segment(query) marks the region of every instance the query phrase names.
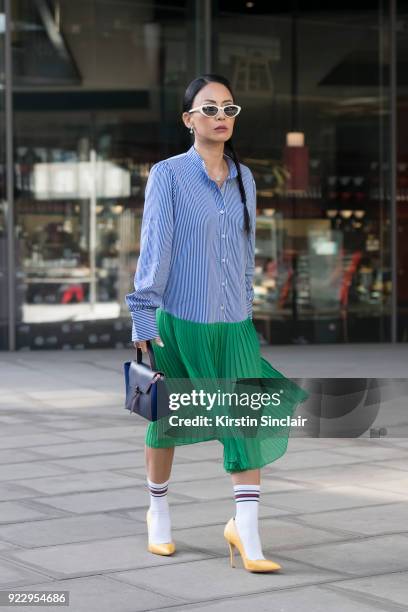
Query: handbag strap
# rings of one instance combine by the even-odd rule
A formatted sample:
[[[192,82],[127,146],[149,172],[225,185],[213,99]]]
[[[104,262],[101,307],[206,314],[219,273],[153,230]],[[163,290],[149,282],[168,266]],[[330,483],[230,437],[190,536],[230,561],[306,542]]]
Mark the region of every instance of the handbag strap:
[[[156,366],[154,354],[151,342],[152,341],[148,340],[146,342],[150,363],[152,370],[156,370]],[[143,355],[142,349],[139,347],[137,347],[137,363],[142,363]]]

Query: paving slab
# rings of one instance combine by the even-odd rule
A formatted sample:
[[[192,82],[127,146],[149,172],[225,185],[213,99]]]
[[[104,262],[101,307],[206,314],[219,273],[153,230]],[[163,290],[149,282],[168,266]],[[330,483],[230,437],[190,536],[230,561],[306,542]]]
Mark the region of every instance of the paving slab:
[[[366,535],[376,535],[399,532],[400,533],[406,532],[408,535],[408,499],[407,501],[398,503],[398,502],[372,506],[368,506],[357,508],[352,508],[328,512],[321,512],[313,514],[298,514],[296,518],[304,524],[330,529],[342,530],[357,534]]]
[[[42,404],[47,408],[54,407],[56,402],[58,402],[59,410],[78,410],[79,407],[88,413],[88,408],[91,408],[93,413],[96,417],[100,415],[104,406],[109,408],[113,406],[117,407],[117,411],[119,414],[119,409],[122,405],[123,400],[115,397],[107,397],[103,395],[96,395],[92,394],[87,397],[80,397],[74,399],[70,398],[62,399],[56,396],[41,400]]]
[[[22,414],[23,411],[19,409],[19,412],[21,412],[21,420],[19,424],[10,425],[1,425],[0,429],[2,434],[0,439],[2,443],[0,446],[0,448],[3,448],[4,440],[11,437],[19,437],[22,435],[22,431],[24,431],[24,435],[43,435],[47,433],[44,428],[44,422],[42,421],[40,422],[36,421],[36,424],[31,424],[27,416]],[[21,448],[18,444],[14,446],[17,450]],[[6,446],[6,451],[8,447]]]
[[[119,439],[131,443],[139,432],[135,428],[130,425],[126,426],[120,425],[107,427],[103,426],[93,426],[85,427],[78,423],[76,423],[76,428],[65,428],[65,432],[64,435],[68,438],[74,440],[90,442],[90,441],[107,440]]]
[[[152,591],[140,588],[113,580],[109,577],[103,576],[89,576],[78,578],[47,582],[30,585],[31,591],[59,591],[63,590],[69,591],[70,603],[69,608],[58,606],[49,606],[40,608],[49,612],[60,612],[64,610],[71,610],[75,612],[141,612],[149,610],[161,610],[170,605],[182,604],[184,600],[179,597],[164,597]],[[15,609],[24,609],[19,606]],[[41,609],[37,607],[33,610]]]
[[[8,552],[10,559],[18,561],[33,570],[38,570],[56,578],[72,577],[90,574],[97,574],[162,565],[168,568],[172,564],[186,566],[187,562],[205,558],[210,556],[200,551],[192,550],[180,543],[176,554],[167,557],[153,554],[147,551],[147,536],[145,534],[87,542],[73,543]]]
[[[7,554],[10,556],[10,551],[2,551],[0,554],[0,587],[4,589],[31,584],[40,581],[48,581],[52,579],[41,572],[37,572],[31,569],[28,569],[20,564],[16,563],[12,563],[9,559],[5,560],[3,555]]]
[[[183,568],[183,597],[191,601],[210,601],[216,598],[237,596],[237,595],[261,593],[266,591],[270,592],[271,604],[270,609],[274,609],[272,602],[272,591],[312,583],[316,584],[342,577],[342,574],[323,569],[319,570],[311,569],[306,565],[287,560],[283,569],[278,572],[259,574],[248,572],[236,561],[237,567],[231,568],[229,564],[229,556],[224,558],[216,558],[196,561],[186,564]],[[144,588],[151,589],[165,596],[175,597],[180,591],[180,568],[176,565],[168,565],[141,569],[134,571],[119,572],[111,575],[115,579]]]
[[[0,450],[0,465],[5,465],[11,463],[22,463],[31,462],[37,460],[44,459],[44,456],[38,453],[31,450],[26,450],[19,448],[13,448],[9,449]]]
[[[387,459],[381,462],[376,459],[372,462],[372,465],[376,465],[383,466],[387,468],[391,468],[396,470],[400,470],[403,472],[407,473],[408,469],[408,455],[399,458]]]
[[[408,572],[396,572],[394,573],[386,573],[380,576],[377,575],[360,578],[341,581],[335,585],[337,592],[343,591],[349,593],[353,596],[358,595],[362,595],[380,605],[387,606],[387,610],[393,610],[393,604],[407,608],[407,599]]]
[[[386,491],[401,494],[405,494],[408,490],[408,475],[403,474],[399,471],[395,470],[388,478],[380,477],[376,480],[371,481],[367,482],[362,482],[360,486],[365,489],[369,489],[375,491],[379,491],[384,492]]]
[[[40,445],[52,444],[56,445],[60,443],[63,443],[68,441],[65,436],[53,432],[51,433],[31,433],[16,435],[2,435],[0,438],[0,449],[22,448],[25,449],[32,447],[36,447]]]
[[[306,453],[294,453],[288,452],[282,457],[271,465],[275,471],[282,472],[299,469],[303,471],[310,468],[311,472],[315,468],[338,466],[349,466],[363,462],[361,458],[350,455],[342,455],[326,448],[322,450],[311,450]]]
[[[329,570],[341,572],[350,576],[362,576],[395,572],[408,571],[408,539],[397,534],[384,536],[357,538],[352,541],[331,543],[318,545],[312,545],[301,549],[285,551],[285,557],[308,564],[319,568],[323,567]]]
[[[276,551],[295,549],[308,545],[319,543],[342,541],[350,536],[346,533],[336,532],[317,528],[295,522],[287,515],[283,517],[263,518],[258,525],[265,557],[268,553],[274,561],[280,562]],[[225,524],[233,514],[229,513],[224,523],[177,530],[173,536],[178,542],[182,542],[190,547],[205,551],[211,554],[223,555],[228,553],[228,545],[223,536],[223,531]]]
[[[40,509],[33,504],[29,505],[23,501],[4,501],[0,503],[0,525],[25,521],[31,521],[37,519],[43,519],[52,516],[58,516],[62,513],[49,508]]]
[[[311,491],[307,490],[290,491],[283,493],[269,493],[261,495],[261,504],[268,505],[298,513],[309,513],[320,512],[345,508],[376,506],[388,502],[390,503],[399,501],[408,503],[408,492],[397,493],[359,487],[350,485],[351,486],[340,486],[324,487],[323,489]]]
[[[338,454],[350,456],[359,457],[364,461],[381,461],[391,459],[397,459],[405,460],[408,467],[408,450],[404,448],[395,446],[383,447],[375,443],[371,443],[370,445],[361,447],[357,446],[339,447],[336,448],[332,451]]]
[[[346,465],[332,465],[328,466],[303,469],[281,471],[280,475],[284,475],[285,479],[295,482],[306,484],[318,483],[321,486],[347,485],[351,484],[359,486],[364,485],[372,486],[372,484],[380,481],[384,481],[404,475],[399,473],[390,466],[389,468],[384,467],[384,462],[379,466],[375,466],[367,462],[359,462]],[[267,473],[263,478],[268,478]]]
[[[36,498],[39,506],[56,508],[74,513],[83,514],[101,511],[107,511],[121,509],[132,509],[148,506],[148,496],[144,488],[134,486],[130,487],[91,492],[70,494],[55,496],[51,496]],[[183,502],[180,496],[169,494],[169,503],[177,504]]]
[[[174,605],[162,608],[163,611],[184,612],[188,610],[195,612],[245,612],[249,610],[256,612],[269,612],[273,610],[281,612],[306,612],[310,610],[314,612],[377,612],[381,611],[388,612],[393,612],[387,601],[382,605],[380,601],[372,602],[364,601],[361,595],[345,592],[337,592],[329,590],[326,584],[318,586],[298,587],[272,591],[262,595],[250,595],[242,594],[237,597],[232,597],[195,604]]]
[[[54,476],[60,474],[71,473],[75,471],[75,470],[66,466],[62,467],[48,461],[42,461],[38,461],[30,462],[29,464],[25,463],[13,463],[0,465],[0,481],[16,481],[26,479],[29,474],[32,479],[39,477]]]
[[[87,442],[72,442],[65,439],[65,442],[57,445],[52,445],[44,446],[40,445],[36,447],[36,451],[53,458],[66,458],[80,456],[84,456],[122,452],[130,452],[134,449],[131,443],[120,440],[107,440]]]
[[[132,467],[140,467],[145,465],[145,456],[142,450],[134,450],[124,452],[102,455],[63,459],[57,459],[53,460],[53,464],[65,468],[70,468],[75,471],[94,472],[109,470],[122,469],[126,470]],[[134,471],[128,474],[124,473],[125,476],[136,478]]]
[[[9,501],[27,498],[34,497],[33,489],[15,484],[9,481],[6,482],[0,482],[0,501]]]
[[[399,447],[402,448],[408,448],[408,440],[407,438],[403,438],[391,437],[389,439],[394,445]]]
[[[90,477],[88,472],[84,472],[71,474],[65,474],[64,476],[19,480],[19,484],[25,487],[32,492],[32,496],[38,497],[38,494],[51,495],[91,491],[129,487],[130,486],[139,486],[140,484],[136,478],[117,473],[107,470],[102,470]]]
[[[129,535],[146,534],[146,524],[124,518],[101,513],[83,516],[74,516],[43,520],[40,525],[30,522],[0,526],[0,539],[26,548],[31,548],[91,540],[104,539]]]
[[[14,545],[8,542],[0,541],[0,551],[8,550],[16,548],[19,548]]]
[[[87,434],[92,436],[93,432],[99,429],[105,429],[107,428],[112,429],[118,426],[106,419],[98,419],[98,423],[96,424],[94,419],[89,419],[84,416],[79,416],[72,419],[70,415],[62,414],[58,420],[51,417],[43,421],[42,426],[45,429],[55,431],[60,431],[70,440],[72,430],[75,432],[81,431],[85,439],[88,439]],[[118,429],[122,429],[122,427],[118,427]]]

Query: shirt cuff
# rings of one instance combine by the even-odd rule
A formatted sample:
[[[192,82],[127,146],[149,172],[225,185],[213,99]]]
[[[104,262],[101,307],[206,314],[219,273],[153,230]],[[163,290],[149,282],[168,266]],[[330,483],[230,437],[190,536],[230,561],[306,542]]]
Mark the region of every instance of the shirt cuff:
[[[156,312],[157,308],[148,308],[146,309],[131,312],[132,320],[132,341],[139,341],[150,340],[159,336],[159,333],[156,321]]]

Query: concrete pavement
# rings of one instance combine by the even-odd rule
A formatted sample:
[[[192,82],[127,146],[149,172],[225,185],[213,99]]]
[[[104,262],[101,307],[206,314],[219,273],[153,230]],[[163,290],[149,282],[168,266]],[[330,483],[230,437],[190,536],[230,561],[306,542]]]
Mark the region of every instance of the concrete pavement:
[[[69,590],[73,612],[133,612],[147,610],[205,610],[211,612],[239,610],[294,612],[363,612],[407,610],[408,602],[408,438],[397,437],[369,438],[290,438],[287,454],[262,470],[260,525],[264,554],[283,565],[280,573],[259,575],[246,572],[237,556],[237,568],[231,569],[222,527],[234,511],[231,481],[222,469],[222,446],[216,441],[176,448],[169,492],[176,554],[167,558],[148,553],[145,520],[148,496],[145,486],[144,453],[145,421],[123,409],[122,362],[132,356],[132,350],[100,351],[43,351],[0,355],[0,589],[43,590]],[[262,353],[276,368],[293,377],[344,376],[407,377],[408,346],[373,345],[262,346]],[[394,425],[393,436],[405,414],[403,410]]]

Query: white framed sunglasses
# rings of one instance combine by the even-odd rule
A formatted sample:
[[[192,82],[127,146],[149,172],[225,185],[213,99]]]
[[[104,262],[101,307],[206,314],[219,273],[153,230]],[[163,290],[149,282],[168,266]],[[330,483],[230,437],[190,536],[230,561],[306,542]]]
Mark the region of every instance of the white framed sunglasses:
[[[204,104],[188,111],[189,113],[196,112],[196,111],[207,117],[214,117],[218,115],[218,113],[222,111],[227,118],[235,117],[239,114],[241,110],[241,106],[233,104],[229,104],[224,106],[218,106],[214,104]]]

